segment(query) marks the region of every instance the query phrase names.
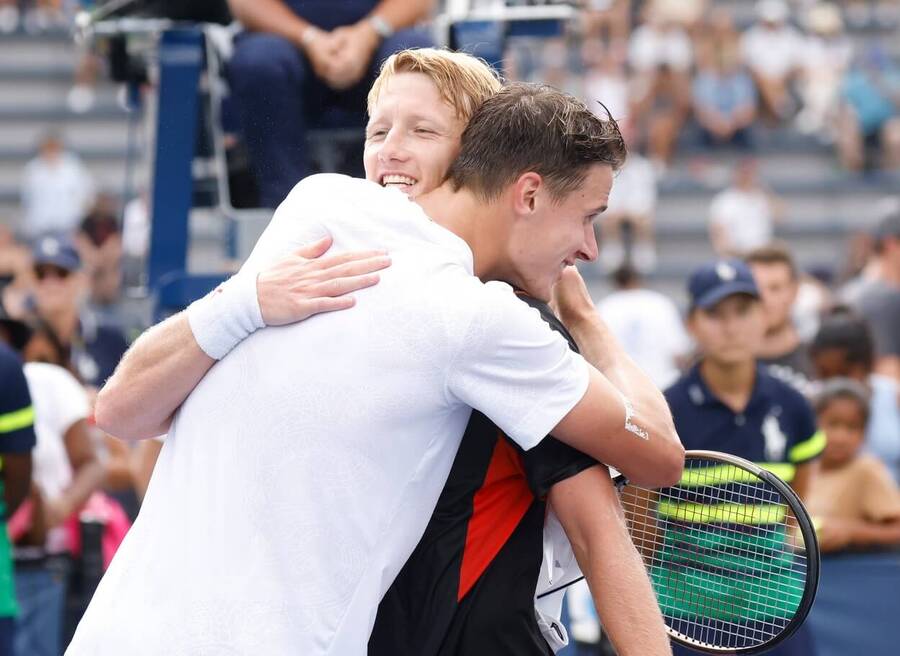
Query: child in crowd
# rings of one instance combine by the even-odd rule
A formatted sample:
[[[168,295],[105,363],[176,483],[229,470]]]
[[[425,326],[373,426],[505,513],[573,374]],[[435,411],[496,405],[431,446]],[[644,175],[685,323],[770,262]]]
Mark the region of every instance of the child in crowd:
[[[827,436],[827,443],[821,462],[820,474],[814,479],[808,501],[809,509],[816,522],[821,551],[826,552],[848,549],[864,549],[900,546],[900,491],[884,464],[874,456],[858,453],[863,444],[869,413],[868,391],[861,383],[847,378],[833,378],[825,382],[815,402],[818,424]]]

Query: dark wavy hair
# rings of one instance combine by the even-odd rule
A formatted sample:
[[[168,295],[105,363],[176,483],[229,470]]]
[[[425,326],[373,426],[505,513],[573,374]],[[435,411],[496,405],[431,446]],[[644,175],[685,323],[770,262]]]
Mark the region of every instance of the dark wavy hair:
[[[625,163],[627,148],[617,123],[608,113],[605,119],[595,115],[583,102],[572,96],[547,85],[519,83],[512,83],[485,101],[474,113],[462,136],[459,155],[451,166],[446,176],[455,189],[468,189],[484,200],[494,200],[521,175],[527,172],[535,172],[543,178],[553,198],[560,199],[582,184],[590,167],[595,164],[608,164],[615,172]]]

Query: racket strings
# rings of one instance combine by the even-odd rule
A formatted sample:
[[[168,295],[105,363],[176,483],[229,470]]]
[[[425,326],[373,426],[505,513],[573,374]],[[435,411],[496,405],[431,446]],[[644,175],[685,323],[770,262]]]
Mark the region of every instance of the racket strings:
[[[766,643],[784,630],[796,612],[805,591],[808,565],[801,531],[788,503],[775,488],[741,468],[700,459],[688,459],[680,485],[654,492],[626,484],[620,496],[633,542],[646,563],[668,626],[690,643],[728,649],[748,648]]]

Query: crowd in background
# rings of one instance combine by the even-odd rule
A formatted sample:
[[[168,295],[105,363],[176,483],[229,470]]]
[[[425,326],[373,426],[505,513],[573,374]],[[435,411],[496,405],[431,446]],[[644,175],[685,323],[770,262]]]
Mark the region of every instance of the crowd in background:
[[[823,551],[900,545],[900,516],[888,501],[900,480],[900,199],[886,199],[876,231],[864,234],[866,247],[854,261],[817,277],[801,269],[787,246],[774,241],[776,223],[786,220],[782,203],[762,184],[756,152],[760,142],[781,130],[811,136],[834,148],[836,162],[849,172],[885,171],[900,168],[900,71],[885,43],[855,43],[845,34],[845,24],[875,21],[900,26],[900,2],[757,2],[752,23],[739,26],[729,8],[700,0],[601,1],[586,2],[580,18],[563,38],[513,42],[502,61],[508,78],[542,81],[572,93],[619,120],[631,148],[628,163],[615,180],[610,206],[599,226],[601,268],[611,276],[613,292],[598,301],[598,310],[628,350],[663,389],[692,361],[692,339],[682,327],[681,310],[670,298],[650,289],[643,279],[657,267],[654,227],[658,184],[672,173],[680,148],[698,154],[689,174],[705,175],[703,164],[723,152],[741,154],[730,185],[712,198],[708,210],[710,257],[745,257],[758,281],[767,324],[761,361],[810,397],[829,441],[822,464],[825,472],[811,507],[825,518],[820,533]],[[159,444],[131,448],[91,426],[91,401],[135,336],[146,326],[123,303],[123,270],[146,253],[148,229],[144,199],[118,199],[98,190],[89,170],[50,128],[22,173],[20,216],[0,218],[0,332],[21,354],[36,410],[40,475],[19,515],[8,519],[15,538],[21,616],[37,637],[47,625],[32,603],[40,603],[71,630],[81,608],[80,589],[39,581],[71,566],[79,516],[86,507],[124,527],[136,515]],[[49,29],[65,22],[71,4],[44,0],[31,4],[0,0],[0,31]],[[77,74],[73,89],[90,89],[96,61]],[[871,541],[858,522],[887,527],[895,533]],[[91,107],[79,91],[66,99],[73,111]],[[28,601],[53,588],[53,605]]]
[[[540,79],[590,101],[600,99],[616,120],[627,119],[642,138],[637,141],[659,171],[665,171],[681,143],[692,139],[714,152],[726,145],[752,152],[759,128],[786,126],[837,146],[841,161],[851,171],[864,167],[898,167],[900,115],[895,105],[900,81],[888,42],[855,43],[846,33],[845,24],[864,3],[796,2],[765,0],[755,3],[752,23],[739,25],[733,6],[698,0],[688,2],[615,0],[596,4],[604,9],[587,10],[565,38],[518,45],[505,58],[510,76]],[[894,3],[879,3],[881,21],[900,26],[900,8]],[[688,122],[691,133],[686,140],[683,130]]]
[[[617,180],[609,212],[603,226],[604,250],[600,258],[608,272],[623,262],[626,250],[633,265],[646,273],[656,268],[653,222],[657,186],[670,172],[715,187],[721,172],[713,163],[723,152],[746,159],[735,167],[733,184],[716,198],[709,210],[710,237],[716,254],[739,253],[768,243],[781,216],[779,201],[760,183],[753,160],[760,145],[787,133],[808,136],[834,149],[836,162],[849,173],[900,170],[900,69],[888,42],[851,40],[844,25],[873,21],[900,26],[900,3],[854,3],[762,1],[753,4],[752,21],[746,24],[747,11],[736,18],[733,4],[721,5],[703,0],[687,2],[618,0],[594,4],[563,38],[513,42],[504,59],[508,76],[546,82],[580,97],[621,122],[631,147],[630,163]],[[692,154],[682,171],[669,170],[681,148]],[[622,237],[623,223],[630,232]]]

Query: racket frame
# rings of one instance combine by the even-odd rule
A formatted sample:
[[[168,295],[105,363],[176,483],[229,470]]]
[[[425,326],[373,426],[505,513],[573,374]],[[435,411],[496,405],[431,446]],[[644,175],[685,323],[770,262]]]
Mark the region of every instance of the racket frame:
[[[716,646],[696,640],[673,629],[666,623],[667,634],[677,643],[704,653],[719,654],[752,654],[766,651],[787,639],[796,632],[805,620],[814,602],[818,587],[820,571],[820,556],[816,532],[811,519],[799,496],[789,485],[776,475],[752,462],[740,457],[721,452],[702,450],[687,450],[685,454],[685,460],[702,460],[734,466],[749,472],[773,487],[782,497],[796,520],[806,548],[806,575],[803,594],[797,609],[792,618],[781,632],[767,641],[758,645],[738,648],[732,647]],[[582,580],[583,576],[569,582],[537,595],[537,600],[560,591]],[[612,480],[619,491],[628,483],[626,477],[620,474]]]

